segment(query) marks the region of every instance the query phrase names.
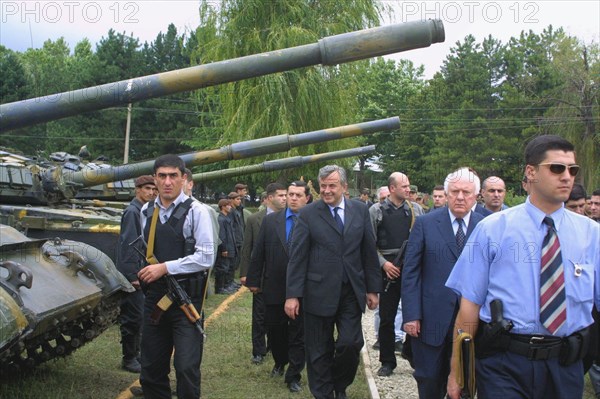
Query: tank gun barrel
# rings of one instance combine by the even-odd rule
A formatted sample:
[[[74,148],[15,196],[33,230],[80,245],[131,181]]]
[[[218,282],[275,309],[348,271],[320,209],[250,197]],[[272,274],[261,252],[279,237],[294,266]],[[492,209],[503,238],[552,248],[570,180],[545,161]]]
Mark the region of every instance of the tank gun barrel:
[[[290,135],[280,135],[241,142],[228,145],[217,149],[195,152],[179,155],[184,161],[188,167],[218,162],[218,161],[242,159],[289,150],[296,147],[373,133],[398,129],[400,125],[400,117],[393,117],[384,119]],[[109,182],[129,179],[145,174],[153,174],[154,159],[115,167],[92,170],[65,172],[58,168],[47,171],[43,178],[46,189],[51,192],[61,191],[68,193],[70,189],[76,189],[80,187],[88,187]]]
[[[319,64],[328,66],[425,47],[446,40],[442,20],[429,20],[390,25],[326,37],[315,43],[191,67],[127,80],[0,105],[0,130],[5,131],[58,119],[82,113],[93,111],[201,88]]]
[[[374,145],[367,146],[337,151],[306,156],[299,156],[267,161],[259,164],[201,173],[194,174],[193,177],[194,182],[203,182],[250,174],[276,171],[286,169],[298,168],[312,163],[323,162],[336,159],[359,156],[372,153],[376,150]]]

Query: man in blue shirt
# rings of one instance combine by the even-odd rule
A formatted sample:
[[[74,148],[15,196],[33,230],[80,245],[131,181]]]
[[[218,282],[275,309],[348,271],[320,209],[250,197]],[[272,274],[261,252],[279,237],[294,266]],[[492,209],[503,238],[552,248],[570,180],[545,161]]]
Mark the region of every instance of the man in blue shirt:
[[[581,359],[586,353],[590,338],[588,328],[593,322],[591,313],[593,304],[600,308],[600,280],[594,277],[600,274],[600,227],[586,217],[565,210],[563,203],[569,196],[578,170],[573,145],[561,137],[548,135],[534,138],[525,149],[525,172],[529,196],[526,203],[489,216],[478,225],[468,241],[446,284],[462,297],[456,323],[456,332],[462,330],[476,336],[477,350],[476,373],[479,398],[581,398],[583,393],[583,369]],[[481,340],[491,321],[490,303],[496,299],[503,301],[503,318],[513,322],[511,333],[504,331],[488,344]],[[448,393],[451,398],[458,399],[460,392],[456,379],[458,371],[453,361],[448,383]],[[555,312],[551,312],[554,321],[546,315],[548,296]],[[556,265],[550,282],[546,273],[548,264]]]

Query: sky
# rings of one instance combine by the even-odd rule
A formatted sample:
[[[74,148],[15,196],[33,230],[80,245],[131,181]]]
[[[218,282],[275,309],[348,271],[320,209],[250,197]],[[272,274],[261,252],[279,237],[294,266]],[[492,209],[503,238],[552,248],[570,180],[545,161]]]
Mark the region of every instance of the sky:
[[[194,30],[199,23],[198,10],[199,0],[157,0],[119,1],[113,0],[79,1],[72,0],[60,1],[12,1],[0,0],[0,44],[13,50],[24,51],[28,48],[40,48],[46,40],[64,37],[72,49],[81,40],[86,37],[94,44],[107,35],[109,28],[139,38],[141,43],[153,41],[160,31],[166,32],[169,23],[174,23],[180,33]],[[409,1],[387,0],[383,2],[394,10],[392,18],[385,16],[382,25],[427,19],[441,19],[445,25],[446,43],[435,44],[430,47],[394,55],[393,59],[406,58],[418,65],[425,64],[425,77],[430,78],[440,67],[452,48],[468,34],[473,34],[479,42],[489,35],[506,43],[511,36],[519,36],[522,30],[539,33],[550,24],[556,28],[561,26],[570,34],[589,44],[600,40],[600,0],[572,1]],[[209,0],[218,4],[221,0]]]

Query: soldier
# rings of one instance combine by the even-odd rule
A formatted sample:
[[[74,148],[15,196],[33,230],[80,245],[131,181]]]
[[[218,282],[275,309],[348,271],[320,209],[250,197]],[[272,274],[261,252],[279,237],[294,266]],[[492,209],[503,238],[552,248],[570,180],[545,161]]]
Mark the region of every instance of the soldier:
[[[378,336],[380,347],[380,361],[382,365],[378,372],[379,376],[387,377],[391,375],[396,366],[396,359],[395,320],[399,305],[401,292],[399,261],[395,264],[391,263],[398,258],[401,248],[408,239],[410,231],[416,217],[424,213],[420,205],[407,199],[411,185],[408,178],[404,173],[394,172],[389,176],[388,183],[390,194],[384,202],[373,206],[369,210],[370,217],[376,239],[380,267],[382,268],[383,284],[386,289],[379,295],[379,314],[380,320]],[[401,346],[397,349],[401,353]]]
[[[205,286],[206,272],[214,263],[214,235],[210,215],[204,207],[184,194],[183,187],[186,181],[185,163],[176,155],[164,155],[156,159],[154,166],[155,183],[158,189],[158,199],[143,205],[141,219],[141,230],[150,251],[159,263],[151,264],[141,269],[138,274],[139,280],[145,284],[145,296],[142,335],[142,352],[140,381],[146,398],[172,398],[169,377],[171,357],[174,350],[174,361],[177,383],[177,396],[181,398],[200,398],[200,368],[203,346],[203,336],[178,306],[170,306],[159,318],[156,309],[157,303],[167,294],[167,283],[162,277],[168,274],[174,277],[189,296],[196,309],[202,309],[203,294],[201,288]],[[156,237],[150,241],[151,235]]]
[[[220,243],[217,252],[217,257],[215,265],[215,294],[230,294],[236,291],[226,287],[226,279],[233,267],[233,262],[237,255],[237,250],[232,221],[228,216],[232,210],[231,200],[227,199],[221,199],[218,204],[219,210],[218,220],[219,228],[219,235]]]
[[[153,176],[147,175],[138,177],[135,181],[135,197],[124,211],[121,222],[117,262],[117,268],[130,282],[137,291],[125,295],[121,302],[121,309],[119,318],[122,349],[122,368],[133,373],[141,373],[141,367],[139,362],[140,342],[144,296],[137,275],[142,265],[139,254],[129,245],[141,235],[140,222],[140,212],[143,205],[147,202],[154,199],[156,189]]]

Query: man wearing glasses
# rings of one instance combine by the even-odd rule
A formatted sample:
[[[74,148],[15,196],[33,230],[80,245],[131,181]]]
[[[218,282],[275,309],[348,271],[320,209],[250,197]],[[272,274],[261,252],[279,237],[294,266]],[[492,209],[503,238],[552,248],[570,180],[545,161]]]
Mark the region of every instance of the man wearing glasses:
[[[600,307],[600,258],[598,247],[600,240],[600,226],[589,219],[565,210],[564,203],[569,197],[579,167],[575,162],[574,146],[559,136],[544,135],[534,138],[525,149],[525,173],[529,195],[526,203],[489,216],[478,224],[468,241],[446,284],[462,298],[454,332],[466,332],[476,337],[476,374],[479,399],[505,397],[582,398],[584,385],[582,359],[586,355],[591,338],[592,306]],[[448,380],[448,395],[454,399],[460,396],[460,388],[457,383],[456,351],[454,350],[452,368]],[[500,299],[504,310],[492,318],[490,302]],[[495,321],[504,318],[504,324]]]

